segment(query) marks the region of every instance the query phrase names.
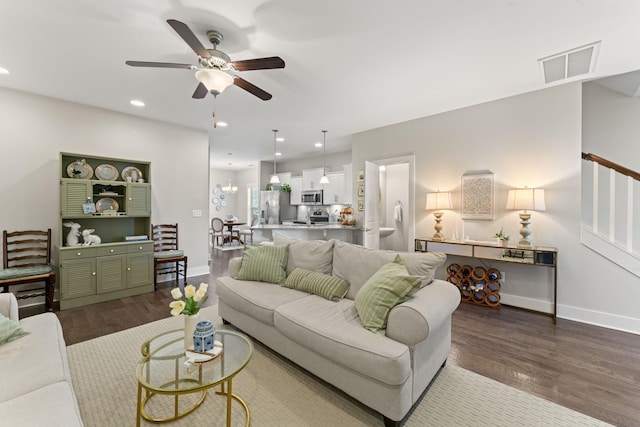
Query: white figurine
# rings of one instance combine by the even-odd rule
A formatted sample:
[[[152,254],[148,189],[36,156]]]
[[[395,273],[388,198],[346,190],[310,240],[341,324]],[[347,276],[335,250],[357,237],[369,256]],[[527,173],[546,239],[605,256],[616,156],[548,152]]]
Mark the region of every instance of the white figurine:
[[[71,229],[67,235],[66,240],[67,246],[76,246],[80,245],[79,241],[80,231],[79,233],[80,224],[72,222],[67,222],[62,224],[66,227],[68,227]]]
[[[99,236],[90,234],[96,231],[93,229],[86,229],[82,231],[82,234],[84,242],[83,246],[94,245],[100,244],[101,243],[101,239]]]

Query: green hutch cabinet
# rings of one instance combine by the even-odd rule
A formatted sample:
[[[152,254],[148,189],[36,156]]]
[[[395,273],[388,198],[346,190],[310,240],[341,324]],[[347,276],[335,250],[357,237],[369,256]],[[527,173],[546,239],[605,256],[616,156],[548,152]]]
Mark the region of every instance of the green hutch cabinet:
[[[153,242],[139,236],[150,238],[151,206],[150,162],[146,162],[69,153],[60,153],[60,184],[59,257],[60,309],[66,309],[153,291]],[[68,245],[67,238],[70,230],[66,223],[79,223],[80,231],[94,228],[93,234],[100,237],[102,243],[84,246],[82,236],[78,237],[78,245]]]

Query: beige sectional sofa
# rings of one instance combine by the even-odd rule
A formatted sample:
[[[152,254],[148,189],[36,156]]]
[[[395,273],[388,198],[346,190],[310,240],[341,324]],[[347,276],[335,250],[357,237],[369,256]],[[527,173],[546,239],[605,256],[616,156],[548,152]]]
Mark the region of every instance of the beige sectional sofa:
[[[243,261],[240,257],[230,260],[228,277],[218,278],[216,282],[220,314],[224,321],[233,325],[302,367],[383,415],[386,425],[400,425],[412,407],[420,398],[447,359],[451,346],[451,315],[460,303],[460,292],[448,282],[433,279],[436,269],[444,263],[446,255],[438,253],[399,253],[410,274],[421,276],[423,286],[406,301],[394,307],[389,313],[387,328],[374,333],[363,327],[354,303],[358,290],[385,264],[393,261],[398,253],[379,250],[372,250],[340,241],[307,241],[283,239],[275,236],[274,245],[288,245],[287,275],[297,267],[342,278],[350,284],[346,297],[333,302],[320,296],[272,283],[237,279]]]
[[[65,343],[58,318],[52,313],[45,313],[22,319],[19,323],[23,330],[30,333],[13,341],[0,345],[0,373],[2,377],[0,391],[0,425],[27,427],[56,426],[72,427],[83,425],[75,396],[72,387]],[[16,299],[12,293],[2,293],[0,297],[0,313],[5,317],[18,321],[18,307]]]

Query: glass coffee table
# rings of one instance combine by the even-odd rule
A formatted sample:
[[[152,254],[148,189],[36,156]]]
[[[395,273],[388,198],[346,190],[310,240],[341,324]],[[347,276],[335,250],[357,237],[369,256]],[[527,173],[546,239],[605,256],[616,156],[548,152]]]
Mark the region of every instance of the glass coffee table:
[[[246,403],[238,396],[232,393],[232,380],[248,363],[252,355],[253,345],[249,338],[242,334],[228,330],[217,330],[215,339],[221,342],[223,346],[221,354],[209,361],[197,363],[187,363],[184,346],[184,329],[179,329],[163,333],[143,343],[141,350],[143,358],[137,366],[138,394],[136,425],[140,427],[141,419],[156,423],[172,421],[183,417],[191,413],[203,403],[210,388],[221,386],[216,394],[226,396],[226,426],[230,427],[232,399],[237,400],[242,406],[246,414],[246,426],[250,426],[250,412]],[[149,414],[148,402],[156,395],[173,395],[173,412],[171,416],[155,417]],[[191,396],[184,399],[189,401],[186,406],[180,404],[180,397],[196,394],[195,399]]]

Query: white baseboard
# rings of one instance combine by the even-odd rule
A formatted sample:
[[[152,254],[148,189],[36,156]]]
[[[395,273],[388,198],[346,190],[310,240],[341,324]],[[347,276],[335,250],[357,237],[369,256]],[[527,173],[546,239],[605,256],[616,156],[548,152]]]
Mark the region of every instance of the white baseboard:
[[[559,304],[557,308],[557,317],[560,318],[607,328],[640,335],[640,318],[635,318],[591,310],[582,308]],[[501,293],[501,304],[552,314],[552,303],[549,301],[540,300]]]

